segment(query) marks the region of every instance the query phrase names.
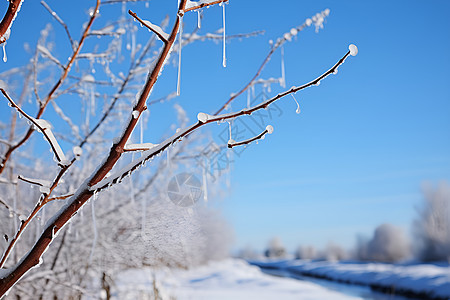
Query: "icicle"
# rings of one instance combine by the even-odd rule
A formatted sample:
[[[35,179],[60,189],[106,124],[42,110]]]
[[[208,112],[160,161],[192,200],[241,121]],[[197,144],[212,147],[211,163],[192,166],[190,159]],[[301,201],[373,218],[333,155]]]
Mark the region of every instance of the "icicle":
[[[170,170],[170,146],[169,146],[166,151],[167,151],[166,155],[167,153],[167,166]]]
[[[6,42],[4,42],[3,45],[3,62],[7,62],[6,46]]]
[[[223,67],[226,67],[226,37],[225,14],[225,5],[222,1],[221,5],[223,9],[223,61],[222,63]]]
[[[91,207],[93,226],[94,236],[92,244],[91,251],[89,259],[89,264],[93,263],[92,262],[94,252],[97,241],[98,235],[96,220],[95,209],[95,204],[97,197],[97,192],[94,192],[92,201],[91,202]]]
[[[140,123],[140,144],[141,144],[145,143],[143,141],[144,127],[143,125],[144,121],[142,117],[141,118],[139,121]]]
[[[250,89],[248,89],[247,92],[247,109],[251,108],[250,107],[251,102],[250,98],[251,100],[250,93]]]
[[[300,108],[299,104],[297,100],[293,94],[291,94],[292,98],[293,98],[297,105],[296,113],[299,114],[300,114],[301,111]]]
[[[141,237],[143,238],[145,237],[146,221],[146,215],[147,201],[147,197],[144,196],[142,200],[142,218],[141,223],[142,221],[141,228]]]
[[[201,27],[201,12],[199,9],[197,12],[197,28],[200,29]]]
[[[285,47],[281,46],[281,71],[282,75],[281,80],[281,84],[280,82],[281,87],[285,88],[286,87],[285,72],[284,55],[284,48]]]
[[[231,123],[232,122],[228,121],[229,127],[229,140],[232,140],[232,132]]]
[[[179,45],[178,54],[179,58],[178,59],[178,68],[177,87],[177,96],[181,95],[180,94],[180,90],[181,72],[181,59],[182,41],[182,34],[183,20],[183,16],[180,17],[180,22],[178,36]]]
[[[203,198],[206,204],[207,201],[208,203],[208,196],[207,181],[207,177],[206,168],[207,164],[205,162],[205,167],[203,169]]]

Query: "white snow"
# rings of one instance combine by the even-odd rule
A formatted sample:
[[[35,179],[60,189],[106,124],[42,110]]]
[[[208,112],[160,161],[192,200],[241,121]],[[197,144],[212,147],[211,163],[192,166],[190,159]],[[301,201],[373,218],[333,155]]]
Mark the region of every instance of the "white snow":
[[[166,42],[168,40],[170,35],[165,32],[164,31],[160,26],[154,24],[147,20],[143,20],[143,23],[154,31],[158,36],[163,37]]]
[[[358,49],[356,45],[352,44],[350,44],[349,47],[350,55],[355,56],[357,55],[358,51]]]
[[[201,112],[199,113],[198,113],[197,117],[198,121],[202,122],[203,123],[207,122],[210,116],[208,114]]]
[[[337,281],[343,281],[360,285],[384,287],[398,291],[420,293],[426,294],[430,297],[450,298],[450,272],[449,263],[435,264],[394,264],[376,263],[346,262],[314,261],[306,260],[281,260],[283,261],[261,262],[253,262],[257,265],[283,270],[298,274],[305,273],[316,276],[323,277]]]
[[[133,110],[132,115],[133,118],[136,119],[138,118],[140,114],[139,111],[135,110]]]
[[[141,297],[152,300],[154,280],[162,299],[199,299],[301,299],[305,300],[316,299],[332,299],[336,300],[347,299],[360,299],[335,292],[315,284],[292,279],[275,277],[262,273],[257,267],[251,266],[244,261],[235,259],[228,259],[221,261],[211,262],[206,265],[186,270],[161,269],[157,270],[147,269],[134,269],[121,272],[115,279],[117,290],[113,292],[113,299],[137,299]]]
[[[77,146],[75,146],[74,148],[73,146],[73,151],[74,155],[78,157],[82,155],[83,151],[81,147]]]
[[[40,127],[39,129],[40,129],[51,146],[53,151],[54,152],[57,159],[61,164],[65,164],[68,162],[67,161],[64,154],[53,133],[51,130],[51,126],[49,122],[43,119],[33,119],[33,121],[36,125]]]
[[[268,134],[272,134],[274,130],[273,126],[271,125],[267,125],[266,128]]]
[[[125,145],[124,149],[126,150],[133,151],[139,151],[137,150],[145,151],[150,149],[158,145],[159,144],[145,143],[141,143],[139,144],[129,144]]]
[[[202,5],[202,4],[206,4],[214,2],[214,0],[207,0],[193,1],[187,0],[185,8],[185,10]]]

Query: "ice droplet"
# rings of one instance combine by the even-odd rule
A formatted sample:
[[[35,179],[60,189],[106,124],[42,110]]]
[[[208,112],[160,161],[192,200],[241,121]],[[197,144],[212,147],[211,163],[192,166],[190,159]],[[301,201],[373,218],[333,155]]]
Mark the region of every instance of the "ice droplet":
[[[311,26],[312,22],[312,21],[309,17],[308,20],[307,18],[305,22],[306,26]]]
[[[139,116],[139,111],[135,110],[133,110],[132,115],[134,119],[137,119]]]
[[[267,125],[266,128],[268,134],[272,134],[274,130],[273,126],[271,125]]]
[[[358,49],[356,45],[352,44],[350,44],[348,48],[350,52],[350,55],[355,56],[358,54]]]
[[[299,114],[300,114],[301,110],[299,104],[297,100],[293,94],[291,94],[292,98],[293,98],[297,105],[296,113]]]

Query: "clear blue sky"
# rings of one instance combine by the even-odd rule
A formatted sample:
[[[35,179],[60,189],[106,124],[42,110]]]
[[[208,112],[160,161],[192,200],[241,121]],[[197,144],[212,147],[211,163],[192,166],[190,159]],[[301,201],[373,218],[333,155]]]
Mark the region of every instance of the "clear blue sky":
[[[332,241],[346,247],[352,247],[357,233],[370,234],[377,225],[387,222],[402,226],[407,233],[421,198],[421,184],[425,181],[436,183],[450,178],[450,36],[449,1],[280,1],[232,1],[226,7],[226,30],[228,35],[265,29],[265,35],[240,41],[235,39],[227,44],[227,69],[221,66],[222,44],[209,42],[183,49],[182,74],[182,95],[172,101],[185,107],[193,121],[199,111],[214,112],[230,94],[238,90],[251,78],[269,50],[269,40],[275,40],[291,28],[300,24],[307,18],[327,8],[331,11],[323,29],[316,33],[310,28],[299,34],[297,39],[284,45],[287,87],[304,83],[321,74],[345,54],[350,43],[356,43],[360,54],[349,58],[336,75],[329,77],[318,86],[296,94],[303,112],[295,114],[296,105],[290,97],[278,102],[279,112],[269,122],[275,129],[274,133],[258,144],[251,145],[234,158],[231,188],[219,203],[235,232],[235,249],[249,245],[261,250],[272,236],[279,236],[289,249],[308,244],[321,247]],[[14,25],[12,38],[7,42],[8,64],[0,64],[0,69],[24,63],[23,41],[35,44],[40,27],[48,22],[53,22],[57,37],[64,38],[60,29],[37,1],[26,0]],[[76,18],[80,13],[86,20],[85,7],[94,1],[49,1],[47,1],[70,25],[83,24]],[[152,0],[148,8],[131,5],[142,17],[158,24],[166,13],[172,15],[177,3],[162,12],[161,8],[168,0]],[[166,67],[151,100],[174,90],[176,85],[176,68]],[[202,33],[220,28],[222,12],[220,6],[205,10]],[[280,76],[280,53],[276,52],[261,78]],[[175,115],[169,103],[170,113],[157,106],[151,110],[151,126]],[[210,125],[215,142],[220,143],[220,134],[228,125]],[[232,105],[233,111],[246,105],[245,95]],[[196,24],[195,13],[185,16],[186,26]],[[167,128],[146,133],[148,141],[164,132]],[[284,90],[274,85],[269,96]],[[2,11],[7,3],[3,1],[0,5]],[[64,52],[64,47],[57,46],[57,50]]]

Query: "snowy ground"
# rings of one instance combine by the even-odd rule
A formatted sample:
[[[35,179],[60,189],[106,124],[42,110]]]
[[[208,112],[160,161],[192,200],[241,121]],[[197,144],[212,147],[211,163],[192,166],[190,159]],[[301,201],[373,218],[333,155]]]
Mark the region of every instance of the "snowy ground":
[[[187,270],[175,270],[167,269],[154,271],[150,269],[128,270],[123,272],[116,277],[115,282],[116,287],[113,291],[114,299],[153,299],[154,291],[156,291],[162,299],[275,299],[332,299],[336,300],[347,299],[360,299],[335,292],[315,284],[288,278],[279,278],[262,273],[258,267],[252,266],[241,260],[229,259],[218,262],[212,262],[208,265]]]
[[[256,265],[267,268],[282,270],[296,274],[300,274],[319,277],[341,282],[344,282],[369,286],[382,290],[414,295],[432,299],[450,299],[450,267],[448,263],[436,264],[388,264],[376,263],[342,262],[314,261],[303,260],[284,260],[280,261],[257,261],[251,262]]]

